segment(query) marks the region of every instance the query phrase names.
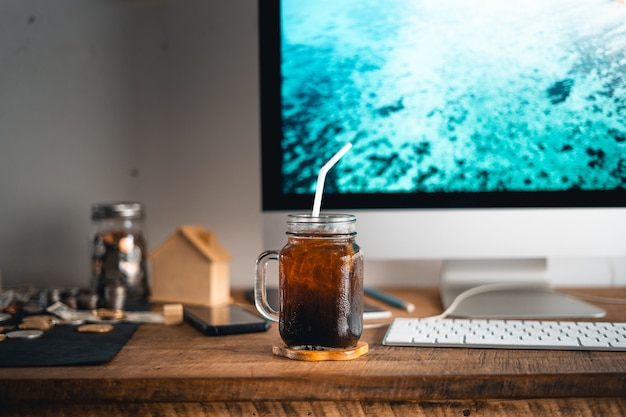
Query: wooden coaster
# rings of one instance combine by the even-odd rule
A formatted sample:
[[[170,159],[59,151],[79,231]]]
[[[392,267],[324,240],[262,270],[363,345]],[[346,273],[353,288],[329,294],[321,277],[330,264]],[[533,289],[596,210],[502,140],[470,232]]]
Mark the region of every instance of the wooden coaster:
[[[364,355],[368,352],[368,343],[361,341],[353,348],[341,350],[298,350],[287,347],[283,345],[274,345],[272,349],[273,354],[295,360],[308,361],[337,361],[354,359]]]

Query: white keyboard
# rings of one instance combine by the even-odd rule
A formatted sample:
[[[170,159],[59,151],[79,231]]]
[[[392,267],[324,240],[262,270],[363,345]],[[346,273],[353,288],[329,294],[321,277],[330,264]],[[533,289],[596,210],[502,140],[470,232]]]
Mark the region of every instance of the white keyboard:
[[[626,351],[626,323],[522,320],[464,319],[396,318],[391,323],[383,340],[383,345],[396,346],[450,347],[480,348],[525,349],[579,350]]]

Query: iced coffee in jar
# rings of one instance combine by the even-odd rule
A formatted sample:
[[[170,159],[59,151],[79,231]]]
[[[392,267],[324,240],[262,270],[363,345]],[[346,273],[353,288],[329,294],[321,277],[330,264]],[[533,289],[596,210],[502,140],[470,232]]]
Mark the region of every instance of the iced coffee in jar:
[[[262,315],[271,320],[278,321],[281,338],[287,347],[302,350],[322,350],[343,349],[355,347],[361,336],[363,325],[363,257],[356,240],[356,219],[353,215],[339,214],[323,214],[315,216],[304,214],[289,216],[287,223],[287,244],[279,251],[267,251],[260,255],[257,261],[256,304]],[[265,264],[271,260],[279,260],[279,312],[274,311],[264,299]]]

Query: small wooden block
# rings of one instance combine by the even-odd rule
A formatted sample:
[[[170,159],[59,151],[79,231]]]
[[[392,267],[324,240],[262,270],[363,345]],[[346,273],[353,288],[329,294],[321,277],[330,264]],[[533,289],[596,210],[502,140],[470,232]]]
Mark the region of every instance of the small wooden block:
[[[283,345],[274,345],[272,349],[273,354],[295,360],[308,361],[332,361],[351,360],[364,355],[368,352],[368,343],[361,341],[353,348],[341,350],[298,350],[287,347]]]
[[[175,325],[183,323],[183,305],[178,303],[173,304],[163,304],[164,325]]]

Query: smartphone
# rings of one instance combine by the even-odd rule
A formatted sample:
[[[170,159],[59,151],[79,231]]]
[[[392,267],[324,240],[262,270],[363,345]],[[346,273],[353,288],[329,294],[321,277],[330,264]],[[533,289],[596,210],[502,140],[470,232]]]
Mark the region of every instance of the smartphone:
[[[392,311],[380,308],[365,301],[363,307],[364,308],[363,315],[363,320],[373,320],[391,318],[392,316]],[[278,310],[278,289],[276,288],[268,287],[266,290],[269,305],[276,310]],[[250,289],[246,292],[246,296],[251,303],[254,304],[254,289]]]
[[[214,307],[185,305],[183,308],[183,316],[186,321],[206,336],[215,336],[266,331],[270,328],[271,323],[255,315],[241,307],[233,305]]]

